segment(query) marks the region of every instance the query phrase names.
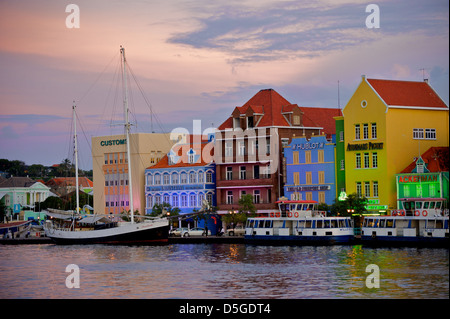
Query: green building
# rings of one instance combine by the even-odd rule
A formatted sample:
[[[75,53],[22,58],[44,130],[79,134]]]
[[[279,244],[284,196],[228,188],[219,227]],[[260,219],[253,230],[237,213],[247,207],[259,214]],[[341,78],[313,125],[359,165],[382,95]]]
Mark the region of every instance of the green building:
[[[341,193],[346,193],[345,174],[345,150],[344,127],[344,116],[338,116],[334,117],[336,130],[336,143],[335,154],[336,184],[336,198],[338,198]]]

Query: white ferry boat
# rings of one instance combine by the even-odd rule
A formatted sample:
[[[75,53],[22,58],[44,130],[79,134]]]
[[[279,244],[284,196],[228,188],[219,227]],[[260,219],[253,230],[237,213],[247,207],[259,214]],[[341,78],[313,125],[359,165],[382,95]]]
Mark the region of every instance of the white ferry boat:
[[[438,246],[449,247],[449,214],[448,209],[444,209],[445,198],[405,198],[399,200],[399,209],[391,212],[391,215],[382,216],[366,217],[363,222],[361,230],[361,240],[363,244],[372,245],[415,245]]]
[[[247,243],[280,244],[293,244],[298,245],[321,244],[327,245],[338,244],[344,244],[352,242],[354,238],[354,232],[353,223],[350,217],[327,217],[325,212],[317,211],[317,201],[303,201],[281,200],[277,202],[280,210],[275,213],[271,213],[266,217],[257,217],[248,219],[246,225],[244,238]]]

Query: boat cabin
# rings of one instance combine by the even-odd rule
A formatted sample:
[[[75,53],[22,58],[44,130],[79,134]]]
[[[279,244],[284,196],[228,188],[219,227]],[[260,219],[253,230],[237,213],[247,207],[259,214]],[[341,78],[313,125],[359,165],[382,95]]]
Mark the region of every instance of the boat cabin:
[[[391,212],[393,216],[421,216],[425,217],[430,216],[448,216],[448,210],[446,207],[446,198],[402,198],[398,200],[398,209]]]

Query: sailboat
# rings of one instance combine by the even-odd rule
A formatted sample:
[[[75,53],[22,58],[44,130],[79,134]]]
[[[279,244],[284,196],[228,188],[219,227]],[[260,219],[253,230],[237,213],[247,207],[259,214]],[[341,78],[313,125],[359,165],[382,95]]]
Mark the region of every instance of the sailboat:
[[[121,46],[120,51],[124,70],[123,74],[124,92],[124,108],[126,139],[128,163],[130,210],[130,221],[123,221],[120,216],[99,214],[85,214],[80,211],[79,206],[78,181],[78,154],[76,124],[76,107],[74,102],[73,108],[75,161],[76,187],[76,210],[71,212],[51,210],[46,214],[50,217],[44,224],[44,229],[47,237],[51,238],[56,244],[152,244],[165,243],[168,241],[169,221],[166,217],[160,217],[152,218],[143,216],[135,217],[133,204],[132,191],[130,148],[129,136],[130,132],[130,125],[128,117],[128,97],[126,79],[126,68],[125,49]]]

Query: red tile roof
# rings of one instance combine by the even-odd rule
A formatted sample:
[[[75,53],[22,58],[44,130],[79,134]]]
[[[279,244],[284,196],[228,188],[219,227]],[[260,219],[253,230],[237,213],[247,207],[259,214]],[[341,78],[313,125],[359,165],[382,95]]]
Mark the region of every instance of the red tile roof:
[[[203,135],[191,135],[187,136],[189,143],[185,144],[176,144],[172,147],[172,151],[177,155],[181,157],[176,164],[169,164],[168,154],[164,155],[156,164],[147,168],[148,169],[172,168],[179,167],[184,167],[205,166],[210,164],[210,160],[213,160],[214,154],[214,143],[209,144],[208,140],[204,139]],[[185,151],[192,148],[196,153],[196,155],[201,155],[199,159],[196,163],[191,164],[188,160],[188,156]],[[201,141],[200,144],[197,142]],[[210,156],[208,159],[208,154]]]
[[[333,117],[342,115],[342,113],[339,109],[335,108],[305,107],[300,107],[296,104],[292,104],[273,89],[265,89],[260,91],[241,107],[236,107],[233,113],[237,110],[242,114],[245,114],[250,107],[255,113],[264,114],[262,118],[256,126],[255,122],[255,127],[274,126],[290,126],[283,114],[284,113],[291,112],[296,108],[300,109],[303,112],[302,121],[304,127],[323,127],[323,132],[327,134],[335,134],[335,122]],[[229,128],[233,128],[233,121],[232,117],[230,117],[220,125],[218,129],[223,130]]]
[[[426,152],[421,155],[421,157],[426,164],[427,169],[431,172],[436,172],[449,171],[449,147],[430,147]],[[417,159],[416,159],[406,167],[401,173],[411,173],[414,168],[416,167],[416,163]]]
[[[76,178],[74,177],[55,177],[47,182],[46,185],[49,186],[57,186],[61,187],[68,186],[75,186],[76,184]],[[79,176],[78,181],[80,187],[93,187],[93,182],[89,179],[86,177],[80,177]]]
[[[384,101],[387,105],[394,106],[423,107],[428,107],[448,109],[448,107],[436,93],[427,82],[402,81],[392,80],[371,79],[367,79],[367,81]]]

